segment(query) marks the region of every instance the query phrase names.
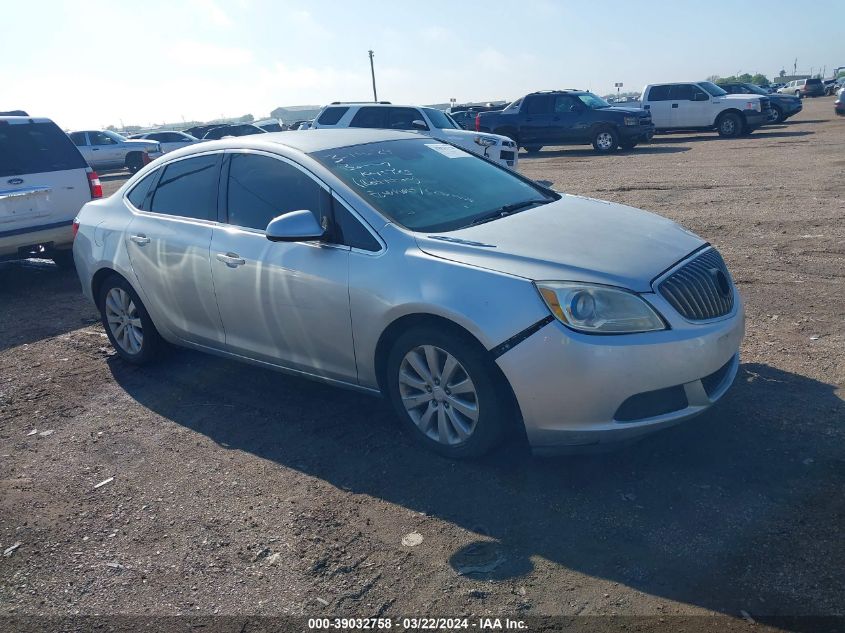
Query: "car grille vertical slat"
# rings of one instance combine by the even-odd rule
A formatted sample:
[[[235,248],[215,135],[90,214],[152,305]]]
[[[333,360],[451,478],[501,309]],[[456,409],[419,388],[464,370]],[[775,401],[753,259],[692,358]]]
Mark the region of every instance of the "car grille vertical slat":
[[[733,284],[724,261],[715,249],[709,249],[673,272],[658,285],[659,292],[682,316],[690,320],[699,321],[721,317],[732,312],[734,301]]]

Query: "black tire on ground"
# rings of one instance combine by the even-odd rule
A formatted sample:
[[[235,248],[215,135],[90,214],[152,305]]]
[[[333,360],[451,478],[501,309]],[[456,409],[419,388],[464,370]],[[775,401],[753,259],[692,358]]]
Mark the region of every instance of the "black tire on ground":
[[[503,440],[515,415],[508,386],[482,346],[468,336],[452,329],[421,326],[410,329],[398,337],[389,353],[386,365],[386,385],[387,394],[404,430],[419,444],[448,458],[459,459],[478,457],[490,451]],[[424,396],[423,390],[409,391],[407,386],[400,385],[400,375],[407,354],[424,346],[431,346],[454,357],[464,370],[455,369],[451,380],[441,386],[439,382],[415,372],[414,379],[422,378],[432,396],[444,399],[440,403],[433,401],[421,404],[415,414],[422,420],[426,413],[430,413],[429,431],[440,436],[438,429],[439,416],[444,416],[444,422],[448,424],[449,402],[454,402],[455,395],[448,395],[450,385],[455,386],[454,381],[463,382],[464,374],[472,382],[478,418],[468,436],[463,440],[454,434],[452,438],[454,443],[442,442],[428,436],[413,419],[403,403],[403,388],[407,399],[417,394]],[[438,353],[437,359],[443,362],[446,358]],[[468,394],[460,398],[472,398]],[[457,415],[452,405],[452,414]]]
[[[620,148],[624,150],[630,150],[634,148],[638,145],[638,141],[622,140],[619,144]]]
[[[798,97],[799,99],[802,98],[802,95],[800,91],[798,90],[796,90],[794,94],[794,96]]]
[[[140,170],[144,166],[142,157],[141,153],[137,152],[132,152],[127,155],[126,160],[126,166],[129,170],[133,174]]]
[[[726,113],[721,115],[717,121],[717,129],[719,136],[729,138],[735,138],[742,134],[744,126],[743,120],[739,114],[731,112]]]
[[[773,105],[772,108],[773,116],[772,123],[781,123],[785,120],[783,110],[779,106]]]
[[[746,136],[751,134],[753,133],[755,128],[750,128],[746,126],[744,126],[742,130],[742,135]]]
[[[75,269],[75,265],[72,250],[64,250],[52,251],[50,254],[50,259],[55,263],[58,268],[65,270],[71,270]]]
[[[145,307],[131,285],[122,277],[115,274],[104,280],[98,291],[97,302],[100,311],[102,324],[111,343],[115,350],[122,359],[132,364],[141,365],[155,361],[160,355],[165,345]],[[130,314],[134,314],[141,321],[142,339],[140,343],[139,350],[134,353],[118,341],[109,323],[106,304],[109,294],[114,289],[119,289],[128,294],[134,309]]]
[[[605,154],[616,151],[619,145],[619,137],[617,131],[610,127],[604,127],[596,131],[593,135],[592,144],[596,152]]]
[[[542,148],[542,146],[537,145],[534,145],[530,146],[525,146],[526,153],[533,154],[539,153]]]

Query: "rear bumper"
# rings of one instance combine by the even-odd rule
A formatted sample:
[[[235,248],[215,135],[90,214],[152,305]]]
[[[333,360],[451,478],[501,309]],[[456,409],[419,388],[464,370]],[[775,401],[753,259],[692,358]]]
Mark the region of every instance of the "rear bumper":
[[[735,378],[739,363],[738,349],[744,332],[744,314],[738,293],[734,311],[728,318],[700,325],[685,324],[667,331],[619,336],[594,336],[575,333],[555,320],[496,360],[512,387],[521,411],[528,439],[535,453],[552,453],[576,446],[585,446],[630,440],[679,423],[702,413],[724,395]],[[651,302],[666,316],[668,307],[657,298]]]
[[[20,254],[21,250],[41,245],[54,249],[69,249],[73,244],[72,220],[68,220],[57,223],[38,227],[30,227],[0,231],[0,256],[5,258],[14,257]]]

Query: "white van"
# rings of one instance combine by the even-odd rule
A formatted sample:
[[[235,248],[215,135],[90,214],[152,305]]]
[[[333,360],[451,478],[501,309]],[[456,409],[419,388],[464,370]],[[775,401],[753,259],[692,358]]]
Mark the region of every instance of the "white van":
[[[102,197],[102,189],[98,176],[90,167],[67,135],[51,119],[20,116],[0,116],[0,260],[33,257],[50,258],[61,268],[72,268],[73,220],[83,205],[93,199]]]

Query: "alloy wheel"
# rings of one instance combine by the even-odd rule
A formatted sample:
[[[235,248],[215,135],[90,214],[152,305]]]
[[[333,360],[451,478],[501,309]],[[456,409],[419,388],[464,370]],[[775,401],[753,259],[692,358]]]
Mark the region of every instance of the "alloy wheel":
[[[133,300],[127,291],[119,287],[112,287],[105,297],[105,312],[108,325],[115,340],[127,354],[137,354],[141,351],[143,344],[143,329],[140,316]]]
[[[479,415],[478,397],[474,383],[462,364],[447,351],[432,345],[422,345],[408,351],[399,366],[399,390],[403,405],[414,423],[424,435],[441,444],[455,445],[465,443],[475,430]]]
[[[596,138],[596,143],[599,148],[603,150],[608,150],[613,149],[613,136],[608,132],[600,132]]]

